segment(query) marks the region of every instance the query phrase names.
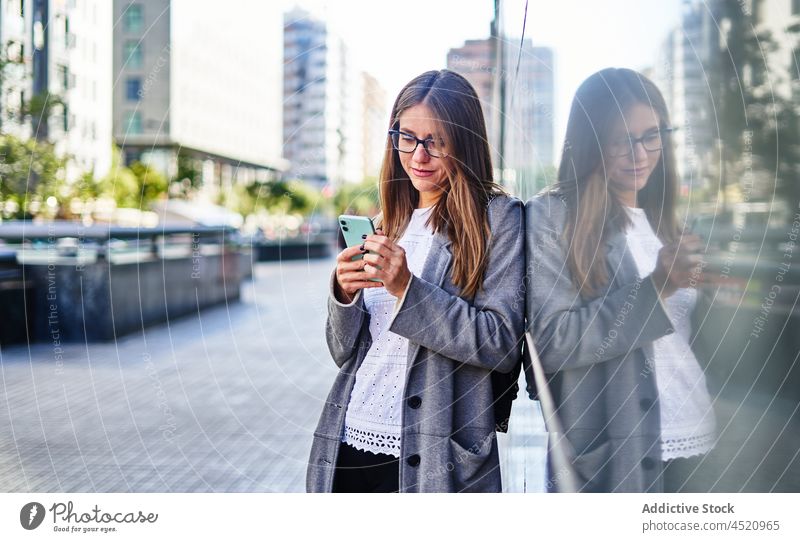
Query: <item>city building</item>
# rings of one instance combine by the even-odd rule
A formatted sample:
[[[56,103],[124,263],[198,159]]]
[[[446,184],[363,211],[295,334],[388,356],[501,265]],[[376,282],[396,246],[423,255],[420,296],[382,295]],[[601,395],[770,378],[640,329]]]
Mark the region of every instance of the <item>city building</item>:
[[[676,162],[681,181],[681,191],[684,196],[694,189],[704,189],[724,175],[719,171],[721,138],[719,116],[719,96],[714,96],[711,90],[716,83],[712,79],[719,66],[720,51],[725,45],[730,21],[722,19],[715,13],[722,7],[719,1],[684,0],[680,26],[672,30],[665,40],[653,71],[654,80],[664,94],[676,130],[673,134],[676,150]],[[750,90],[761,85],[761,92],[772,92],[776,97],[789,98],[798,95],[797,40],[787,29],[800,23],[800,0],[746,0],[736,7],[755,21],[755,32],[762,36],[769,35],[775,45],[774,49],[763,43],[766,70],[741,69],[738,75],[743,85]],[[740,177],[736,184],[748,184],[747,197],[768,197],[771,190],[771,179],[761,173],[753,189],[752,164],[742,172],[729,171],[727,176]],[[767,73],[770,81],[753,81],[754,71]]]
[[[447,68],[466,77],[475,89],[480,99],[493,152],[493,163],[496,168],[498,163],[496,152],[497,139],[491,135],[496,133],[495,124],[499,114],[496,106],[495,77],[495,52],[491,39],[478,39],[474,40],[467,40],[462,47],[450,49],[447,56]]]
[[[33,37],[31,19],[32,0],[0,0],[0,58],[3,62],[2,73],[0,80],[0,131],[22,138],[29,138],[32,132],[30,123],[23,118],[24,103],[30,98],[32,90],[32,63],[31,54]]]
[[[389,120],[389,113],[387,109],[387,94],[374,77],[362,71],[363,89],[363,130],[362,134],[363,146],[363,171],[365,177],[378,177],[386,145]]]
[[[467,40],[462,47],[450,49],[447,59],[447,67],[465,76],[475,88],[481,101],[486,120],[494,166],[498,171],[496,177],[522,197],[529,197],[553,179],[546,180],[543,175],[554,166],[554,60],[552,48],[535,47],[530,40],[523,40],[521,47],[505,48],[499,54],[492,39]],[[499,57],[505,58],[502,62],[497,62]],[[505,106],[498,107],[502,99]]]
[[[112,78],[112,5],[106,0],[57,1],[53,0],[0,0],[0,40],[5,55],[13,62],[4,73],[1,106],[3,131],[22,137],[33,137],[54,142],[56,153],[69,157],[66,174],[68,180],[73,181],[84,173],[91,172],[98,178],[109,171],[111,163],[112,104],[110,83]],[[51,112],[42,121],[38,115],[22,115],[26,108],[36,110],[45,104]]]
[[[659,57],[652,71],[652,78],[664,95],[671,117],[672,125],[678,129],[671,135],[675,146],[676,165],[681,182],[680,192],[686,197],[693,187],[700,188],[706,187],[713,172],[719,137],[715,132],[715,110],[712,97],[709,92],[711,68],[719,51],[720,38],[718,25],[713,19],[711,11],[704,2],[690,0],[684,2],[680,26],[670,31],[659,52]]]
[[[287,165],[281,154],[281,20],[279,8],[268,3],[231,0],[223,7],[210,0],[114,0],[113,94],[114,140],[123,151],[126,163],[142,161],[175,178],[181,159],[187,160],[193,170],[200,172],[200,196],[213,199],[236,183],[271,180],[279,177]]]
[[[386,118],[385,93],[374,78],[360,70],[351,59],[345,41],[330,29],[326,22],[299,8],[295,8],[284,15],[283,130],[284,157],[291,163],[287,177],[305,181],[320,187],[327,185],[334,188],[346,182],[360,182],[369,176],[376,177],[384,142]]]
[[[514,170],[515,185],[524,198],[532,196],[547,184],[552,182],[553,178],[545,178],[546,172],[554,165],[555,109],[554,58],[552,49],[545,47],[536,47],[526,39],[521,49],[513,48],[508,52],[506,72],[509,76],[506,91],[506,108],[505,167]],[[515,71],[519,56],[519,72]]]

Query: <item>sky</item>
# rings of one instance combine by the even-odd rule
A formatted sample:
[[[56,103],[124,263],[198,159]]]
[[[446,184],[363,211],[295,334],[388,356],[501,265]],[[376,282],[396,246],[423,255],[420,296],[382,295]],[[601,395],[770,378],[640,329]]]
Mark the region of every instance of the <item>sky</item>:
[[[465,40],[488,38],[493,14],[494,0],[392,0],[280,0],[288,9],[297,5],[328,21],[332,29],[349,44],[355,61],[379,80],[392,100],[406,82],[425,70],[445,68],[448,49],[462,45]],[[656,61],[656,53],[670,30],[679,25],[682,0],[529,0],[525,34],[534,44],[553,47],[555,56],[555,96],[556,149],[560,149],[572,96],[581,82],[597,70],[611,66],[640,69],[652,66]],[[522,30],[525,0],[501,0],[507,30],[512,38],[518,39]]]

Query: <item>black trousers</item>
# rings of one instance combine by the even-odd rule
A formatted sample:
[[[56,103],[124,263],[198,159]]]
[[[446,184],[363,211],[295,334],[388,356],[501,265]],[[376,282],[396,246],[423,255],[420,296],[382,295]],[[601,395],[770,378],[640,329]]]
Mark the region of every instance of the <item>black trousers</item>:
[[[341,442],[334,476],[333,493],[399,493],[399,459],[385,454],[378,454],[359,450],[345,443]]]

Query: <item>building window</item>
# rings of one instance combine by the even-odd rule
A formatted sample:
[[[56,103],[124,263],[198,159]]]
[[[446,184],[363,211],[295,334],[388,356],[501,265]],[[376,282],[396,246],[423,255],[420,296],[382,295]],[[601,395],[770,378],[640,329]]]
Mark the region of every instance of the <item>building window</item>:
[[[18,41],[13,40],[9,40],[6,45],[6,54],[8,61],[21,63],[24,62],[24,44]]]
[[[138,111],[129,111],[125,113],[124,125],[123,127],[126,135],[136,135],[142,133],[142,126],[141,113]]]
[[[61,80],[61,84],[64,91],[68,90],[74,87],[74,76],[70,72],[68,67],[63,65],[58,67],[59,79]]]
[[[143,12],[142,5],[133,3],[129,5],[124,14],[124,29],[128,32],[140,32],[143,25]]]
[[[140,155],[140,151],[136,149],[125,149],[124,153],[125,159],[125,166],[129,166],[135,162],[140,161],[141,156]]]
[[[126,99],[129,101],[137,101],[140,99],[141,85],[141,78],[128,78],[126,82]]]
[[[128,69],[139,69],[142,65],[142,47],[138,40],[127,40],[124,45],[124,56],[123,61]]]

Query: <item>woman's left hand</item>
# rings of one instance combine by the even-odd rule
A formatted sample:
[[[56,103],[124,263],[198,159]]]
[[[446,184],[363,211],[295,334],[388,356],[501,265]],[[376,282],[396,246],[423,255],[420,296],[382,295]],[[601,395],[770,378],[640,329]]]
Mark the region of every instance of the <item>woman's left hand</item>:
[[[367,263],[364,267],[364,271],[370,276],[381,280],[388,293],[398,298],[402,296],[412,276],[407,264],[405,250],[400,246],[382,234],[380,228],[376,234],[368,235],[364,244],[365,249],[372,252],[364,255],[364,259]]]

